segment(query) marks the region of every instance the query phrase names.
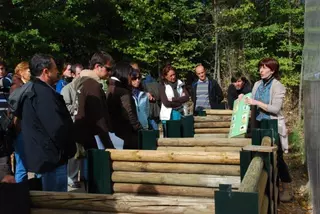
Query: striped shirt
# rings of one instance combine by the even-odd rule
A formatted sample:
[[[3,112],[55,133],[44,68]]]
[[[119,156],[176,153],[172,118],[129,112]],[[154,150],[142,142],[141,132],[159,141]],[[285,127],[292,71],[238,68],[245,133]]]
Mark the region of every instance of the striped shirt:
[[[209,81],[207,77],[205,81],[198,80],[196,94],[196,109],[211,109],[209,98],[209,91],[208,86],[209,88]]]

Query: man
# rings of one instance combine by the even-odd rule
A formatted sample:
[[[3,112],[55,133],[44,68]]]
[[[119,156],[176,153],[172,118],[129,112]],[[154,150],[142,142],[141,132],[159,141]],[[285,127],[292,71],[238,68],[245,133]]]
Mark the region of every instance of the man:
[[[195,69],[196,74],[198,78],[198,80],[192,84],[192,100],[194,104],[194,113],[197,114],[197,112],[202,110],[205,109],[225,109],[224,104],[220,104],[223,99],[223,94],[221,89],[218,83],[214,79],[208,78],[206,74],[206,70],[202,64],[199,64]]]
[[[10,159],[10,155],[12,151],[12,148],[9,141],[8,143],[6,139],[6,133],[8,131],[3,129],[3,125],[8,122],[7,117],[8,104],[7,100],[9,96],[9,92],[11,84],[11,79],[6,75],[8,74],[5,67],[6,67],[4,62],[0,60],[0,180],[7,178],[9,178],[12,173],[10,167],[11,169]]]
[[[250,93],[252,89],[250,84],[248,80],[243,76],[239,73],[238,73],[230,79],[232,83],[231,83],[228,88],[227,94],[228,100],[228,106],[231,111],[233,108],[234,101],[237,99],[240,94],[245,94]]]
[[[54,60],[51,56],[43,54],[36,54],[32,57],[30,65],[31,69],[32,81],[15,90],[10,96],[9,103],[17,104],[16,108],[12,108],[15,115],[21,119],[21,126],[25,150],[24,152],[26,164],[28,171],[37,173],[41,176],[42,182],[42,189],[45,191],[54,191],[67,192],[67,160],[75,155],[76,147],[73,138],[73,125],[71,117],[65,105],[65,103],[61,95],[57,93],[53,87],[58,79],[58,72],[56,64]]]
[[[73,120],[74,122],[75,110],[76,106],[75,105],[75,101],[76,93],[74,84],[76,81],[80,76],[81,71],[83,70],[83,66],[80,64],[75,64],[71,66],[71,72],[73,77],[73,81],[69,84],[62,88],[61,93],[65,101],[67,107],[70,113]],[[81,161],[81,154],[79,153],[82,148],[81,145],[77,144],[78,151],[76,155],[78,157],[72,157],[72,158],[68,160],[68,168],[67,166],[68,174],[68,185],[72,188],[81,188],[81,184],[78,180],[78,173],[80,169]]]
[[[90,70],[84,70],[80,73],[80,77],[74,83],[74,88],[77,93],[75,98],[78,99],[78,105],[75,110],[75,127],[78,133],[77,136],[77,142],[84,145],[85,149],[97,148],[99,147],[110,148],[114,148],[109,136],[109,126],[110,128],[107,103],[105,94],[100,83],[100,81],[108,78],[108,74],[111,69],[113,61],[112,57],[108,54],[104,52],[98,52],[93,55],[90,61]]]

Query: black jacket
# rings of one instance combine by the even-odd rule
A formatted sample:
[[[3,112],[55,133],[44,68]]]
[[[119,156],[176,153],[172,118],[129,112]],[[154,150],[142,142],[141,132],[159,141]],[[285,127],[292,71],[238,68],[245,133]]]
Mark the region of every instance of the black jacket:
[[[26,93],[22,103],[22,117],[21,126],[24,144],[25,154],[25,162],[29,172],[43,173],[49,171],[49,168],[55,169],[58,165],[65,164],[69,158],[73,157],[76,151],[76,146],[73,136],[73,122],[64,101],[63,97],[47,84],[37,78],[33,83],[32,90],[31,92]],[[40,167],[46,165],[45,169]]]
[[[208,83],[209,100],[211,109],[223,109],[225,108],[224,104],[221,104],[222,100],[224,99],[223,94],[221,88],[216,80],[209,78],[208,77],[209,85]],[[194,104],[194,111],[195,109],[196,104],[197,96],[196,98],[197,90],[198,80],[192,84],[192,100]]]
[[[110,131],[116,133],[116,135],[124,140],[124,149],[137,149],[138,139],[137,140],[138,135],[138,131],[142,129],[142,127],[138,119],[135,102],[132,96],[131,90],[124,86],[121,82],[110,79],[108,87],[107,101],[111,127]]]
[[[228,104],[229,109],[232,110],[233,108],[234,101],[237,99],[240,94],[246,94],[251,92],[252,88],[251,89],[251,84],[249,82],[245,82],[244,86],[239,90],[237,90],[233,84],[230,84],[228,88],[227,94]]]

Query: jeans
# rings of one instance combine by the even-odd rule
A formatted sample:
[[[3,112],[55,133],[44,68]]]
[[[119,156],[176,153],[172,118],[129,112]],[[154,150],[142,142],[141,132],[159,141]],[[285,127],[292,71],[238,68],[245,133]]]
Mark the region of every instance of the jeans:
[[[54,170],[50,172],[47,172],[36,176],[42,178],[42,190],[45,191],[68,192],[67,177],[67,164],[65,164],[63,165],[58,167]]]
[[[15,179],[17,183],[23,182],[28,180],[28,177],[27,170],[24,163],[24,154],[23,156],[24,149],[24,145],[21,131],[16,138],[15,141],[14,146],[15,152],[14,152],[16,164],[15,169]]]
[[[78,182],[78,172],[79,172],[82,159],[78,159],[72,158],[68,160],[68,164],[67,168],[68,172],[68,184],[71,185],[75,184],[75,182]]]
[[[153,128],[151,129],[154,130],[159,130],[159,128],[157,122],[153,119],[149,119],[149,127]]]

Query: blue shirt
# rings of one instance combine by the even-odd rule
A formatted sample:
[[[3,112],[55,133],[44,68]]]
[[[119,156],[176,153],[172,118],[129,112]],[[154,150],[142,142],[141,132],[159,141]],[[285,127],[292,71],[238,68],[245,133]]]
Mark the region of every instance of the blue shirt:
[[[270,94],[273,78],[272,79],[265,83],[262,82],[259,86],[255,95],[255,97],[254,99],[263,103],[268,104],[269,104],[270,100]],[[271,119],[269,113],[258,107],[257,108],[257,115],[256,120],[259,121],[263,120],[264,119]]]

